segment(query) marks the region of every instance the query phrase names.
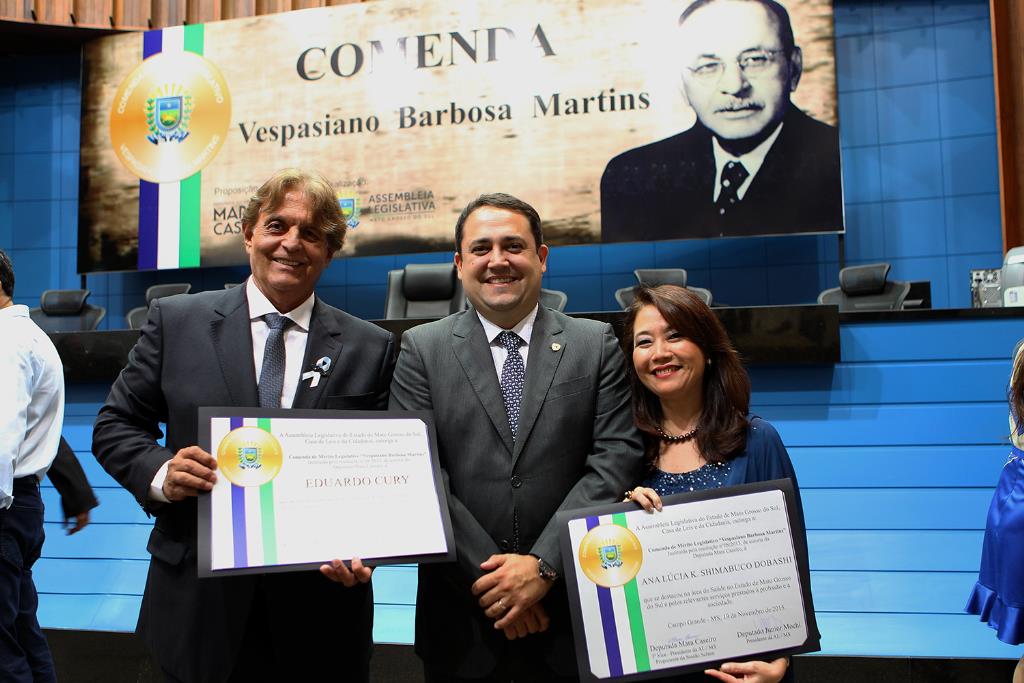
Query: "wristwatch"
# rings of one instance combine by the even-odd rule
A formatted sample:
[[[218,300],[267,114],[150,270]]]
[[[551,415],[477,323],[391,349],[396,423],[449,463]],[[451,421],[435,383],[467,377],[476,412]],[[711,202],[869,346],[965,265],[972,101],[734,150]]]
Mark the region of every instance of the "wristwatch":
[[[540,577],[545,580],[552,582],[556,581],[559,576],[556,570],[551,565],[538,555],[530,553],[530,554],[538,560],[538,569]]]

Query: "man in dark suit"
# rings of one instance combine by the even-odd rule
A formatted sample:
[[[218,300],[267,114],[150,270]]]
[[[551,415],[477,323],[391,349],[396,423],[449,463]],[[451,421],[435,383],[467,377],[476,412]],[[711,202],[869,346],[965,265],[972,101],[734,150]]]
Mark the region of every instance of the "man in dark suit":
[[[139,339],[96,421],[92,450],[105,468],[157,519],[147,548],[152,557],[138,625],[167,681],[315,680],[330,669],[339,681],[367,681],[373,609],[368,570],[354,559],[350,569],[339,562],[320,571],[347,585],[334,584],[316,571],[197,579],[197,492],[209,491],[216,478],[216,459],[196,445],[198,406],[373,409],[386,407],[394,360],[393,335],[326,304],[314,296],[314,285],[343,241],[345,227],[331,183],[319,174],[290,169],[275,174],[251,199],[243,216],[243,235],[253,274],[244,285],[232,289],[164,298],[153,303]],[[307,371],[325,367],[330,358],[329,370],[318,382],[300,377]],[[158,443],[160,422],[167,425],[166,448]],[[323,520],[334,525],[346,520]]]
[[[698,119],[694,126],[681,134],[622,153],[608,163],[601,180],[602,240],[607,242],[829,231],[843,229],[841,172],[837,130],[804,114],[789,100],[803,73],[802,52],[796,44],[787,10],[774,0],[696,0],[680,17],[680,45],[683,60],[682,81],[686,96]]]
[[[416,619],[416,653],[424,660],[427,682],[471,680],[514,681],[576,680],[576,666],[562,562],[555,511],[615,501],[640,476],[641,446],[632,419],[622,354],[610,325],[567,316],[538,305],[548,249],[543,242],[540,218],[531,206],[506,194],[481,195],[467,206],[457,221],[455,264],[472,309],[406,331],[392,387],[391,408],[434,411],[441,467],[446,477],[458,562],[420,566]]]

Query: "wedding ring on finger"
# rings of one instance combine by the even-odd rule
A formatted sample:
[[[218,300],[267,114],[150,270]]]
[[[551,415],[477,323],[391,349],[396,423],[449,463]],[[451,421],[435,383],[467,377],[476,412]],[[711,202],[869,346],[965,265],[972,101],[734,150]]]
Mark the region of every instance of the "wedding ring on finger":
[[[503,599],[499,599],[497,603],[498,608],[503,612],[507,610],[504,604]]]

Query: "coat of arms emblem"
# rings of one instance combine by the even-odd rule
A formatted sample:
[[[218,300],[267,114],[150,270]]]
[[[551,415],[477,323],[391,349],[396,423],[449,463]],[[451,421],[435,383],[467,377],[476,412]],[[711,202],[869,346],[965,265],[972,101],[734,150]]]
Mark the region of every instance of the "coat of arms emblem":
[[[606,545],[600,547],[601,568],[605,569],[609,569],[621,567],[623,563],[621,556],[621,545]]]
[[[261,462],[260,451],[259,447],[249,446],[243,446],[238,448],[239,469],[246,470],[258,469],[262,466]]]
[[[353,229],[357,227],[360,221],[358,219],[360,212],[358,204],[358,199],[353,197],[339,197],[339,206],[344,219],[348,228]]]
[[[181,142],[188,137],[193,105],[191,95],[179,85],[168,85],[153,93],[146,99],[146,119],[148,131],[147,140],[153,144],[164,142]]]

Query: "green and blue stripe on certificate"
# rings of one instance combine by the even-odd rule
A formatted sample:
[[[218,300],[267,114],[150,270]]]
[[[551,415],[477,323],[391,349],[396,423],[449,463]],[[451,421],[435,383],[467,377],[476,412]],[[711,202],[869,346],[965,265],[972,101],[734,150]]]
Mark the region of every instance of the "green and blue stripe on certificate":
[[[591,671],[598,679],[650,671],[650,659],[645,627],[636,578],[621,586],[605,587],[582,579],[578,584],[584,625],[586,631]],[[591,516],[571,522],[577,529],[573,535],[581,537],[588,531],[602,524],[613,524],[629,529],[626,514],[619,513],[614,515]]]
[[[215,539],[212,566],[214,570],[277,564],[278,553],[274,500],[274,483],[272,479],[259,486],[239,486],[231,482],[228,487],[216,487],[211,494],[211,507],[212,529],[223,530],[223,537]],[[252,427],[271,433],[272,420],[267,418],[231,418],[213,418],[211,425],[212,444],[219,444],[224,437],[233,430],[243,426]],[[230,525],[221,522],[227,518],[231,520]]]

